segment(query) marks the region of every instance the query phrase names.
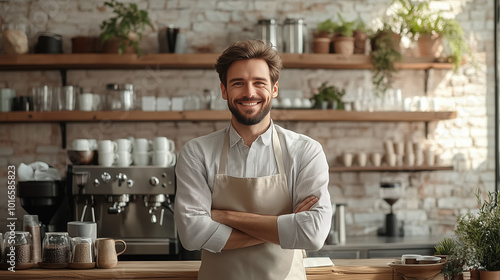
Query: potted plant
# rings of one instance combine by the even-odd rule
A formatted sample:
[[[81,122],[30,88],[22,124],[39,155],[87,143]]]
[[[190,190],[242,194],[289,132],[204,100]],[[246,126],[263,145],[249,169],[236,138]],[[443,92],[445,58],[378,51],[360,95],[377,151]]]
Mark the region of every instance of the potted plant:
[[[316,53],[329,53],[330,51],[330,46],[334,30],[336,25],[329,19],[319,23],[316,30],[313,34],[314,34],[313,43],[313,51]]]
[[[462,61],[464,51],[471,52],[466,44],[463,31],[460,25],[456,20],[442,17],[440,11],[432,11],[429,7],[429,1],[415,3],[409,0],[395,0],[399,7],[396,11],[396,16],[400,18],[406,33],[411,39],[416,40],[420,56],[425,56],[429,57],[440,58],[445,46],[449,49],[451,53],[447,61],[451,61],[454,65],[455,71],[459,67]],[[443,40],[445,43],[443,46]]]
[[[394,32],[389,24],[384,23],[383,27],[377,30],[371,37],[371,45],[372,49],[371,53],[372,61],[372,81],[374,88],[374,93],[379,96],[383,95],[387,89],[392,86],[394,79],[394,75],[397,71],[395,67],[395,63],[401,61],[402,57],[400,51],[400,45],[401,37],[398,33]]]
[[[345,89],[339,89],[332,85],[328,85],[325,81],[321,86],[316,89],[314,95],[311,99],[314,103],[314,109],[343,109],[342,97],[345,95]]]
[[[458,217],[455,232],[458,241],[463,249],[468,251],[467,256],[463,256],[463,259],[470,268],[480,270],[480,279],[500,279],[500,212],[498,192],[489,192],[486,200],[482,200],[479,192],[476,195],[479,206],[479,212],[476,214],[469,213]],[[491,276],[497,278],[486,278]]]
[[[114,16],[109,19],[102,22],[100,26],[102,32],[100,36],[103,43],[109,44],[103,48],[105,48],[105,52],[117,52],[120,54],[131,51],[141,55],[142,51],[139,47],[140,42],[142,41],[143,33],[148,26],[155,30],[149,18],[147,11],[138,9],[137,4],[133,3],[129,3],[126,5],[115,0],[110,1],[103,4],[113,9]],[[115,49],[113,51],[113,45]]]
[[[347,55],[352,55],[354,52],[354,44],[355,38],[353,37],[356,21],[348,21],[344,20],[340,14],[339,15],[340,24],[337,25],[334,31],[335,35],[333,38],[334,49],[335,53]]]

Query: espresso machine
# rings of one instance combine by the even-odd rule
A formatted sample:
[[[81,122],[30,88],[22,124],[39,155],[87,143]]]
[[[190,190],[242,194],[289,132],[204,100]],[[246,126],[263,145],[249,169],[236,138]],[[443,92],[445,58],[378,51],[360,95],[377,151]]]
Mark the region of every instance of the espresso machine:
[[[174,167],[137,166],[123,167],[108,167],[88,165],[68,165],[68,174],[73,202],[74,219],[78,221],[92,221],[97,223],[97,238],[105,237],[124,240],[128,246],[121,258],[127,260],[134,260],[134,256],[142,260],[156,256],[166,260],[176,259],[179,251],[178,241],[173,214],[173,206],[175,195],[175,176]]]

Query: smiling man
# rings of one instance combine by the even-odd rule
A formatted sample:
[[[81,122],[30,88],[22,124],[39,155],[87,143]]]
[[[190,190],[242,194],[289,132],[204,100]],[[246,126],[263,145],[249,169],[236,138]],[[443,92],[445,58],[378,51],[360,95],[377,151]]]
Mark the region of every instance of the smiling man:
[[[274,124],[270,115],[272,99],[278,96],[278,81],[282,63],[279,55],[271,46],[260,41],[253,40],[234,43],[227,48],[218,59],[215,67],[220,79],[222,96],[227,102],[232,115],[230,125],[225,129],[188,141],[181,150],[176,168],[177,182],[177,191],[175,203],[175,219],[182,245],[189,250],[202,250],[202,261],[198,279],[306,279],[302,258],[302,249],[317,250],[322,247],[330,228],[332,211],[328,189],[328,164],[321,146],[317,141]]]

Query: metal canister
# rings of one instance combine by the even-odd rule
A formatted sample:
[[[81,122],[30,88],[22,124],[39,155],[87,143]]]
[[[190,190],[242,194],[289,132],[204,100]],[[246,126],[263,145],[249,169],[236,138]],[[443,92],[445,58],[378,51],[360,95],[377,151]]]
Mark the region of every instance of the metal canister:
[[[106,107],[107,110],[121,110],[126,111],[134,109],[135,99],[134,89],[133,84],[107,84]]]
[[[262,19],[258,21],[257,38],[257,39],[261,40],[265,42],[270,42],[276,50],[277,48],[278,50],[278,25],[275,19]]]
[[[306,40],[307,31],[306,30],[306,26],[302,18],[297,19],[287,18],[284,22],[282,35],[283,45],[283,53],[303,53],[305,52],[304,48]]]

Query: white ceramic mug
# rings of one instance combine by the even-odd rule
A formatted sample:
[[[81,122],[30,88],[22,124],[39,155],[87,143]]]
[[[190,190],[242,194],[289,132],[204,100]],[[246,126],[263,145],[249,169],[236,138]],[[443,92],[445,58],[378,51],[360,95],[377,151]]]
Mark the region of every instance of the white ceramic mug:
[[[101,153],[99,152],[98,158],[98,162],[100,166],[104,166],[108,167],[114,165],[118,158],[118,155],[112,152],[110,153]]]
[[[169,139],[166,137],[155,137],[153,140],[153,147],[154,151],[168,151],[173,152],[175,149],[175,144],[173,140]]]
[[[132,141],[128,139],[123,138],[121,139],[116,139],[115,141],[117,145],[117,152],[122,152],[122,151],[131,153],[130,152],[132,151]]]
[[[166,151],[154,151],[152,157],[153,165],[155,166],[168,167],[174,166],[176,163],[176,157],[175,153]]]
[[[83,93],[78,96],[79,108],[82,111],[92,111],[94,102],[94,94],[90,93]]]
[[[134,151],[133,156],[133,161],[134,165],[139,166],[146,166],[150,164],[150,157],[151,159],[150,153],[146,152],[138,152]]]
[[[72,143],[73,150],[78,151],[87,151],[91,150],[91,141],[88,140],[90,139],[75,139]]]
[[[120,167],[127,167],[131,165],[132,163],[132,155],[130,152],[126,151],[119,151],[115,154],[117,155],[116,165]]]
[[[136,138],[134,141],[133,145],[133,149],[134,153],[145,153],[151,150],[152,145],[152,141],[145,138]]]
[[[388,165],[392,167],[396,166],[397,160],[397,155],[393,153],[387,153],[386,156],[386,160]]]
[[[98,147],[99,156],[102,153],[115,153],[117,150],[117,144],[115,141],[109,140],[100,140],[97,145]]]

